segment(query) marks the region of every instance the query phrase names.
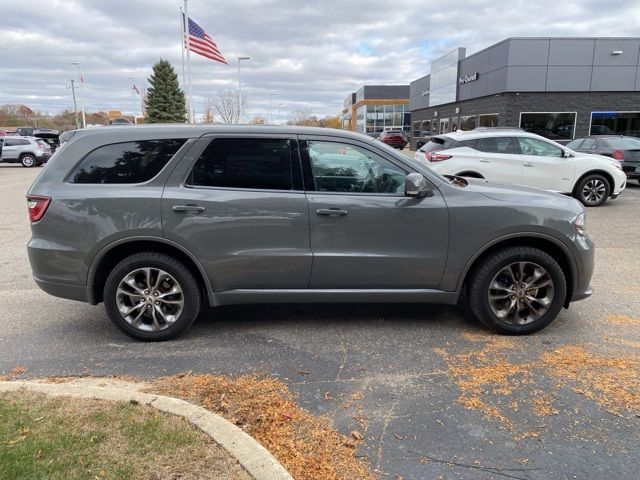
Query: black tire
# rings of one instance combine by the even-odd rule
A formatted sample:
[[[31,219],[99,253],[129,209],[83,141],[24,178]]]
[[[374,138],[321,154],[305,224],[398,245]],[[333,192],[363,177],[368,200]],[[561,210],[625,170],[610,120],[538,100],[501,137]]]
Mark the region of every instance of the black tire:
[[[189,328],[198,315],[201,305],[201,294],[198,282],[190,270],[183,264],[171,256],[157,252],[150,251],[134,254],[124,259],[115,266],[107,277],[104,289],[104,297],[105,308],[112,322],[123,332],[133,338],[144,341],[161,341],[175,338]],[[173,277],[182,291],[184,305],[182,311],[175,322],[161,330],[151,331],[145,331],[133,326],[124,319],[119,310],[117,302],[117,290],[122,280],[131,272],[143,268],[161,269]]]
[[[611,192],[611,186],[608,179],[602,175],[597,173],[590,174],[581,179],[577,185],[574,192],[574,197],[580,201],[584,205],[588,207],[594,207],[602,205],[609,197]],[[593,182],[599,183],[604,185],[604,192],[601,197],[594,201],[585,195],[585,187]]]
[[[37,164],[37,160],[33,155],[29,154],[25,154],[20,157],[20,161],[23,167],[30,168],[35,167]]]
[[[509,247],[491,254],[477,265],[471,273],[468,285],[468,297],[469,305],[475,317],[491,330],[498,333],[512,335],[528,334],[536,332],[548,326],[558,315],[565,301],[567,290],[567,285],[564,273],[558,263],[548,254],[540,250],[529,247]],[[509,323],[499,318],[493,312],[489,304],[489,297],[490,285],[496,275],[505,267],[515,262],[532,262],[545,269],[553,283],[554,296],[546,312],[534,321],[522,325]]]

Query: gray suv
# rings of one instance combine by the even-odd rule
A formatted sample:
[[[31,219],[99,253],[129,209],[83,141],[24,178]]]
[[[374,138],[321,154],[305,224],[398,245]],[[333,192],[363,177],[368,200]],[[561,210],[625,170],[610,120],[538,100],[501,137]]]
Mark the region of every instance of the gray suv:
[[[8,163],[20,163],[25,167],[33,167],[45,163],[51,157],[52,153],[51,147],[43,140],[32,137],[24,136],[6,136],[0,139],[3,143],[1,151],[0,161]]]
[[[49,294],[95,304],[103,302],[113,323],[128,335],[143,340],[163,340],[177,336],[191,325],[204,303],[210,306],[255,303],[311,302],[433,302],[455,305],[465,297],[473,314],[493,331],[510,334],[530,333],[546,327],[568,303],[589,297],[595,247],[585,232],[584,210],[576,200],[544,191],[440,175],[382,143],[360,134],[336,130],[294,127],[169,125],[108,128],[76,131],[37,178],[27,194],[32,234],[27,248],[36,283]]]

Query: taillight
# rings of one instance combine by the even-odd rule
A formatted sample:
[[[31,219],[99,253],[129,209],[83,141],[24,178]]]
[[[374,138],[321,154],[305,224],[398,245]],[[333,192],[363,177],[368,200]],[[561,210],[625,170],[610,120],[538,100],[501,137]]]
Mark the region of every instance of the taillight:
[[[41,220],[45,213],[50,203],[51,199],[50,197],[42,196],[27,195],[28,206],[29,218],[32,223]]]
[[[431,162],[437,162],[447,160],[453,157],[450,155],[439,154],[435,152],[430,152],[426,154],[426,156],[427,160]]]
[[[624,158],[623,153],[621,150],[617,149],[613,152],[613,158],[619,161],[622,161]]]

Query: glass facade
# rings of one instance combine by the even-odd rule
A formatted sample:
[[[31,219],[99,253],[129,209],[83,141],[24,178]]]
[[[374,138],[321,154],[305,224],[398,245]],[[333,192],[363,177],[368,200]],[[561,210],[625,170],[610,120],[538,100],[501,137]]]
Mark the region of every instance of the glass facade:
[[[429,106],[434,106],[454,102],[456,101],[457,93],[458,71],[458,62],[462,53],[457,49],[431,62],[430,90],[429,95]]]
[[[520,127],[526,131],[537,134],[556,141],[570,140],[574,138],[575,125],[576,121],[576,112],[522,112],[520,115]]]
[[[479,115],[479,127],[497,127],[499,124],[499,115],[497,114],[485,114],[483,115]]]
[[[401,104],[395,104],[393,105],[363,105],[357,108],[356,113],[356,131],[360,133],[367,133],[393,129],[403,130],[408,132],[411,129],[409,105]]]
[[[459,130],[466,131],[468,131],[472,130],[476,128],[477,117],[474,115],[472,116],[460,116],[459,119]]]
[[[640,112],[619,112],[613,111],[603,112],[592,112],[591,116],[590,135],[598,135],[617,134],[631,136],[640,137]]]

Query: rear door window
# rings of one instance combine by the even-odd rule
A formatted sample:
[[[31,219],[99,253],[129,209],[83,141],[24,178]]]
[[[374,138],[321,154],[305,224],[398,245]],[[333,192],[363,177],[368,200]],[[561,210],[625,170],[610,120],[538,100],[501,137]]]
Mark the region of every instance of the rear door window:
[[[516,145],[515,138],[511,137],[487,137],[483,138],[478,138],[476,150],[488,153],[513,154],[519,153]]]
[[[185,142],[185,139],[165,139],[163,140],[146,140],[105,145],[90,152],[80,163],[69,177],[70,183],[95,184],[132,184],[145,182],[156,176]]]
[[[292,167],[292,155],[291,140],[287,139],[263,138],[216,138],[210,142],[194,165],[187,181],[188,186],[220,187],[233,188],[282,190],[293,190]]]

